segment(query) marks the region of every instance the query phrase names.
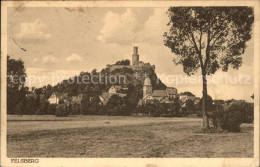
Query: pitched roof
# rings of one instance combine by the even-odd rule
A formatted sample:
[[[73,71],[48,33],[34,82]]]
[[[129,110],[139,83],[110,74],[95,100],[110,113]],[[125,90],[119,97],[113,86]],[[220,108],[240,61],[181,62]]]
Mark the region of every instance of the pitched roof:
[[[139,100],[137,105],[139,106],[143,105],[143,100],[141,99]]]
[[[180,100],[180,102],[185,103],[188,101],[186,100],[191,100],[197,104],[199,102],[197,98],[192,96],[188,96],[186,97],[182,97]],[[197,99],[197,100],[196,101],[196,99]]]
[[[71,103],[72,104],[81,104],[81,98],[78,96],[72,96]]]
[[[78,96],[82,101],[83,96],[82,92],[81,94],[78,95]]]
[[[99,97],[103,104],[106,105],[109,100],[111,96],[116,95],[118,95],[120,97],[125,97],[126,95],[127,94],[119,93],[113,93],[103,92]]]
[[[103,97],[109,97],[109,98],[113,95],[118,95],[120,97],[125,97],[126,95],[127,94],[119,93],[112,93],[104,92],[100,95]]]
[[[108,103],[109,98],[105,97],[101,95],[100,94],[99,98],[101,102],[105,105]]]
[[[122,93],[118,93],[116,94],[120,97],[125,97],[127,95]]]
[[[149,94],[145,96],[144,95],[143,100],[148,99],[154,99],[154,97]]]
[[[199,103],[201,99],[199,97],[195,97],[194,102],[195,103]]]
[[[120,86],[113,86],[118,90],[119,90],[123,87]]]
[[[67,97],[67,93],[63,93],[55,92],[53,94],[58,98],[62,99],[66,97]]]
[[[119,93],[121,91],[122,87],[123,86],[118,86],[114,85],[110,87],[109,92],[114,91],[117,93]],[[113,91],[113,89],[114,89],[114,90]]]
[[[172,95],[172,94],[176,95],[177,93],[177,89],[172,87],[167,87],[166,90],[167,95]]]
[[[179,100],[184,103],[189,99],[187,97],[183,97]]]
[[[193,101],[195,101],[196,97],[194,96],[188,96],[187,98]]]
[[[174,102],[168,99],[170,98],[166,97],[163,97],[160,101],[160,103],[172,103]]]
[[[152,94],[152,96],[156,97],[160,97],[167,96],[166,90],[154,90]]]
[[[165,97],[167,96],[156,96],[152,98],[154,98],[154,99],[159,101],[159,102]]]

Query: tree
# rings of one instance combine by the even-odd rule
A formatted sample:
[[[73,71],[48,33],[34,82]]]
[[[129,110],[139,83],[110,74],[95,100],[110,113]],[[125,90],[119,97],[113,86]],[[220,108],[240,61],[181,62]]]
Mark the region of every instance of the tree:
[[[130,60],[126,59],[126,60],[117,61],[115,65],[130,65]]]
[[[234,69],[238,69],[242,63],[242,54],[244,53],[246,46],[246,42],[251,39],[251,35],[252,25],[254,21],[253,9],[249,7],[170,7],[167,12],[170,20],[168,24],[170,27],[169,32],[164,32],[164,42],[165,46],[169,47],[176,56],[173,60],[176,65],[180,64],[183,65],[183,71],[188,75],[192,75],[200,69],[203,82],[203,103],[202,107],[203,117],[203,125],[202,130],[207,130],[209,127],[209,123],[207,113],[207,108],[206,104],[207,98],[207,76],[215,73],[221,67],[223,71],[227,71],[231,67]]]
[[[17,89],[19,89],[19,87],[24,86],[26,78],[26,75],[25,71],[24,62],[20,59],[17,60],[10,58],[9,54],[7,57],[7,84],[9,87],[13,87]]]
[[[194,102],[190,99],[189,98],[186,102],[186,112],[191,113],[193,113],[195,108],[194,106]]]
[[[93,115],[100,114],[100,109],[101,107],[99,103],[100,103],[100,100],[98,95],[96,94],[92,95],[88,93],[85,93],[83,96],[82,100],[81,101],[81,108],[80,110],[81,114],[88,115]]]
[[[24,110],[23,114],[29,115],[33,115],[34,114],[38,112],[36,112],[39,106],[38,106],[37,102],[37,98],[36,98],[32,96],[28,96],[30,97],[26,97],[24,101],[25,101],[23,104]]]
[[[125,115],[126,113],[125,111],[126,107],[125,102],[125,98],[123,97],[121,97],[116,94],[114,95],[112,95],[109,99],[105,107],[108,115]]]
[[[24,86],[26,78],[25,68],[24,66],[24,62],[20,59],[16,60],[9,57],[11,56],[7,56],[7,113],[10,114],[20,114],[22,113],[22,109],[21,107],[24,101],[27,90],[26,89]]]
[[[207,104],[207,109],[212,109],[213,107],[213,101],[211,96],[207,95],[206,106]],[[204,98],[203,100],[203,96],[201,100],[200,98],[200,101],[198,105],[200,106],[201,109],[202,107]]]
[[[35,89],[35,95],[36,93],[39,97],[40,94],[42,94],[43,90],[43,88],[35,88],[34,91]]]
[[[136,88],[133,84],[129,83],[131,84],[128,84],[128,89],[126,97],[126,108],[127,114],[130,114],[136,107],[138,103],[139,99],[138,89],[136,89]]]

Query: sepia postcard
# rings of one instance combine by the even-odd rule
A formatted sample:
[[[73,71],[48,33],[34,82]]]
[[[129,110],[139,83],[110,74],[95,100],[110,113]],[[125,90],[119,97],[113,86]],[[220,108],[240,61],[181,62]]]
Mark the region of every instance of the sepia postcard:
[[[7,167],[74,167],[193,167],[197,166],[212,167],[259,167],[259,52],[259,13],[260,1],[151,1],[1,1],[1,162],[0,166]]]

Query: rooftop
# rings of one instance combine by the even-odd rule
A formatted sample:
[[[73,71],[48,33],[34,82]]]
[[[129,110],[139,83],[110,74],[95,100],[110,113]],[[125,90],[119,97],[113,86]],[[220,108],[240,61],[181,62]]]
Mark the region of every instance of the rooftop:
[[[152,94],[152,96],[159,97],[167,96],[167,94],[166,90],[154,90]]]

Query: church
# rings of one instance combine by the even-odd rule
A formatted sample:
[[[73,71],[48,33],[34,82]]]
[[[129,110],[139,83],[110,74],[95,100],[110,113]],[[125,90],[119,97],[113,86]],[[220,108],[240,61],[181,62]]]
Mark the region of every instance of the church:
[[[149,103],[173,103],[173,99],[176,98],[178,93],[176,88],[170,87],[165,88],[167,89],[161,90],[153,90],[150,78],[148,77],[147,77],[144,82],[143,89],[143,98],[139,101],[138,105],[143,105]]]

